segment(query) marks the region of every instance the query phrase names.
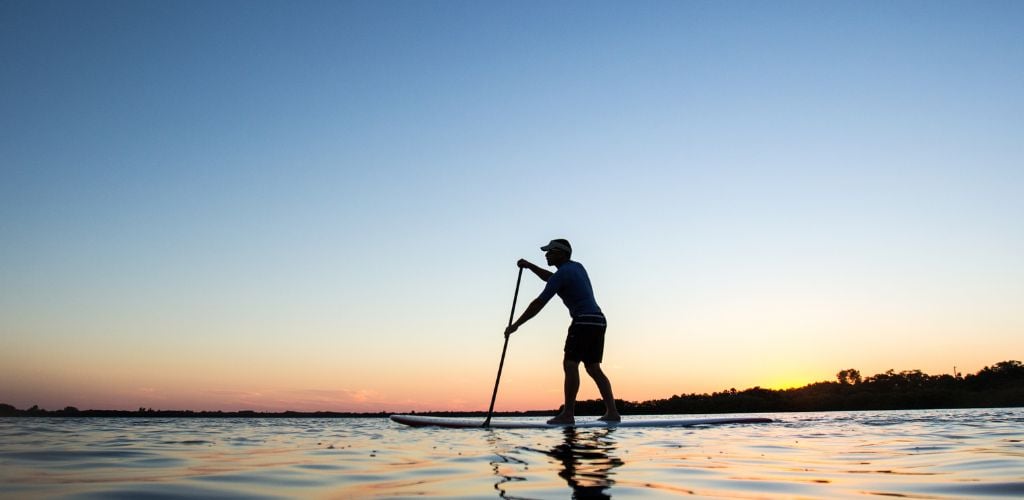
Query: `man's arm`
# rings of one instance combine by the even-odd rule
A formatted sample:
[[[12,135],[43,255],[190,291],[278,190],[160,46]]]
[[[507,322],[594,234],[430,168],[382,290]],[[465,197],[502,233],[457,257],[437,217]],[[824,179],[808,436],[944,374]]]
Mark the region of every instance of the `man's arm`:
[[[507,336],[514,332],[523,324],[528,321],[539,313],[548,301],[538,297],[539,298],[533,300],[522,314],[518,320],[516,321],[506,329],[505,334]]]
[[[546,282],[554,273],[548,270],[544,269],[529,262],[524,259],[520,259],[517,264],[519,268],[526,268],[530,270],[535,274],[541,279]]]

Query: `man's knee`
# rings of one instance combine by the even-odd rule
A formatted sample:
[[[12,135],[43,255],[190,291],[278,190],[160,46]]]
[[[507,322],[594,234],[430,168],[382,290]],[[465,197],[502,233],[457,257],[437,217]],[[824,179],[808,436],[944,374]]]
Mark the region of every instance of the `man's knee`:
[[[563,359],[563,367],[565,371],[578,371],[578,367],[581,361],[572,360],[568,359]]]
[[[585,363],[585,368],[588,374],[594,377],[598,377],[603,375],[600,365],[600,363]]]

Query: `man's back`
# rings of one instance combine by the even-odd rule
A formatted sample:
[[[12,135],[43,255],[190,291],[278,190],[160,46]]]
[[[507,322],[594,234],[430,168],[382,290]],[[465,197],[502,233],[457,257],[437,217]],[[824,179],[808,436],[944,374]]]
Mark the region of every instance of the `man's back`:
[[[583,314],[601,314],[601,310],[596,302],[589,277],[584,267],[578,262],[571,260],[560,266],[554,274],[548,279],[547,284],[540,297],[547,301],[557,293],[569,310],[570,316],[574,318]]]

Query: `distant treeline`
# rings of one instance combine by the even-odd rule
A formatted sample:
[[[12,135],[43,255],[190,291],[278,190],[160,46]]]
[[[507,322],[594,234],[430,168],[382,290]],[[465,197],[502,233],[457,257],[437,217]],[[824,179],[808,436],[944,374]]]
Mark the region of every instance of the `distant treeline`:
[[[28,409],[21,410],[10,405],[0,403],[0,416],[51,417],[133,417],[156,418],[250,418],[254,417],[265,418],[329,418],[386,417],[391,414],[386,412],[372,413],[338,412],[297,412],[293,411],[277,412],[260,412],[248,410],[242,411],[203,411],[181,410],[155,410],[151,408],[140,408],[134,411],[130,410],[80,410],[72,405],[59,410],[47,410],[34,406]]]
[[[710,394],[675,395],[669,398],[639,402],[617,401],[623,414],[685,414],[814,411],[1008,407],[1024,406],[1024,365],[1019,361],[1004,361],[984,368],[975,374],[929,375],[917,370],[896,372],[891,370],[865,378],[855,368],[838,372],[835,381],[813,383],[800,388],[777,390],[756,387],[740,391],[734,389]],[[179,417],[212,418],[329,418],[386,417],[390,413],[323,412],[189,411],[140,408],[136,411],[108,410],[82,410],[72,407],[56,410],[45,410],[36,406],[22,410],[7,404],[0,404],[0,416],[79,417],[135,417],[156,418]],[[599,415],[605,410],[600,400],[578,402],[577,411],[578,415]],[[495,412],[496,416],[525,416],[548,415],[557,410],[533,410],[522,412]],[[444,412],[421,412],[421,414],[450,416],[482,416],[487,412]]]
[[[155,410],[151,408],[140,408],[136,410],[80,410],[75,407],[69,406],[59,410],[47,410],[34,406],[28,409],[18,409],[11,405],[0,403],[0,417],[97,417],[168,418],[371,418],[375,417],[386,418],[395,412],[329,412],[325,411],[309,412],[286,411],[282,412],[259,412],[250,410],[234,411]],[[509,412],[495,412],[494,416],[538,416],[550,414],[551,410],[541,411]],[[471,416],[486,415],[486,412],[431,412],[422,414],[454,416]]]
[[[865,378],[855,369],[842,370],[836,374],[836,381],[818,382],[794,389],[775,390],[756,387],[740,391],[734,389],[710,394],[675,395],[669,398],[638,402],[619,401],[621,412],[628,414],[678,414],[873,410],[956,408],[1013,407],[1024,406],[1024,365],[1019,361],[1004,361],[984,368],[975,374],[929,375],[917,370],[896,372],[891,370]],[[577,414],[602,414],[604,406],[598,399],[579,403]]]

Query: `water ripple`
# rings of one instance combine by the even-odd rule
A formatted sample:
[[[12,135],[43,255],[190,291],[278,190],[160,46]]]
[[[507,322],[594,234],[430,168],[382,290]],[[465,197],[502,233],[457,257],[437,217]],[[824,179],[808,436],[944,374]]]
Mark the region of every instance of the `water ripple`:
[[[656,497],[674,495],[739,498],[844,498],[867,497],[927,498],[1024,498],[1024,408],[893,412],[848,412],[769,415],[777,424],[694,428],[554,429],[520,430],[469,429],[453,430],[407,428],[383,419],[0,419],[0,497],[131,498],[181,498],[408,497],[475,498]]]

